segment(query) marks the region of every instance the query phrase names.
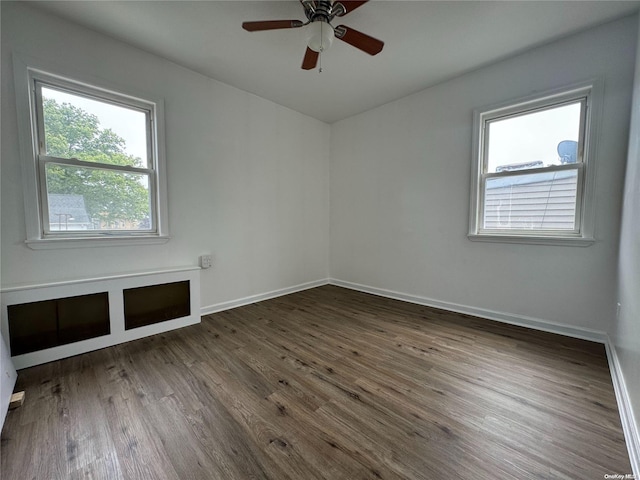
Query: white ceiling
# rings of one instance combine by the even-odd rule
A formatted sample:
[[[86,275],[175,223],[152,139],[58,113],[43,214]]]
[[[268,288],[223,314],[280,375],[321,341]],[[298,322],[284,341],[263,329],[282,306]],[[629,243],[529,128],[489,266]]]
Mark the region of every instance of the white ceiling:
[[[48,1],[29,3],[182,65],[203,74],[329,123],[345,118],[402,97],[484,65],[569,34],[638,11],[640,1],[422,1],[374,0],[334,22],[347,25],[384,41],[386,46],[379,55],[372,57],[338,40],[322,56],[323,72],[305,71],[300,68],[306,45],[304,28],[250,33],[241,28],[242,21],[278,19],[305,19],[299,0],[279,1],[236,1]]]

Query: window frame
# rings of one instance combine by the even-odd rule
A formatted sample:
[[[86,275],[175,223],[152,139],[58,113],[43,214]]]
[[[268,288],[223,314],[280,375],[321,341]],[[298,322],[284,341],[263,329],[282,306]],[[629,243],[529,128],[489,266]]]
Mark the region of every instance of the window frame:
[[[167,195],[164,141],[164,103],[161,99],[95,78],[38,60],[14,55],[14,74],[19,137],[21,148],[27,246],[33,249],[66,248],[97,246],[132,245],[164,243],[169,240]],[[146,112],[147,144],[146,168],[120,166],[87,161],[47,156],[44,136],[44,119],[42,113],[42,86],[112,104]],[[59,232],[51,229],[49,224],[45,166],[51,163],[146,175],[149,179],[150,204],[152,228],[145,230],[103,230]],[[64,70],[66,75],[55,73]]]
[[[477,109],[473,113],[473,148],[469,226],[468,239],[475,241],[565,245],[588,246],[595,242],[593,233],[594,219],[594,190],[597,117],[601,108],[601,99],[602,83],[600,79],[594,79],[589,81]],[[578,142],[578,159],[577,163],[490,173],[487,171],[489,140],[489,125],[492,121],[503,120],[559,107],[581,102],[580,135]],[[543,230],[509,229],[484,229],[484,202],[487,180],[493,178],[502,178],[546,172],[577,170],[576,210],[573,230],[547,229]]]

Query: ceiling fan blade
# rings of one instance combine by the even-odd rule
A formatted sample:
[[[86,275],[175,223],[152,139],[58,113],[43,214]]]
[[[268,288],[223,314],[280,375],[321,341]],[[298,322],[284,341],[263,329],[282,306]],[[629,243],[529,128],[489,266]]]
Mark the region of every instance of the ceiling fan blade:
[[[359,7],[368,2],[368,0],[357,1],[343,0],[337,0],[333,5],[333,10],[337,11],[336,16],[342,17],[343,16]],[[339,3],[343,6],[343,8],[339,7]]]
[[[340,25],[334,29],[336,38],[337,38],[371,55],[375,55],[382,51],[384,44],[384,42],[358,31],[343,25]]]
[[[310,70],[315,68],[319,57],[319,53],[307,47],[301,68],[306,70]]]
[[[297,20],[275,20],[271,21],[261,21],[243,22],[242,27],[246,30],[251,32],[256,31],[272,30],[277,29],[281,29],[298,28],[304,25],[303,21]]]

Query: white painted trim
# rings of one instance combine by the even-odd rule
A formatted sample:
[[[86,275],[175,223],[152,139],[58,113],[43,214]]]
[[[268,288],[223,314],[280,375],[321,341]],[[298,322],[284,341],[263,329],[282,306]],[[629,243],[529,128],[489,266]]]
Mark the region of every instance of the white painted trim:
[[[97,77],[90,72],[78,70],[72,66],[60,63],[54,60],[28,56],[18,52],[13,52],[13,69],[17,111],[18,128],[25,211],[26,233],[26,245],[34,250],[41,249],[95,247],[165,243],[170,239],[169,233],[168,194],[166,175],[166,162],[164,108],[164,99],[152,93]],[[37,154],[35,117],[31,115],[35,104],[31,81],[35,76],[44,76],[55,81],[70,83],[82,90],[87,88],[92,91],[107,93],[122,99],[130,99],[135,103],[142,103],[153,106],[152,111],[151,138],[155,159],[153,168],[155,181],[151,183],[157,225],[155,234],[137,236],[124,234],[120,237],[74,237],[71,242],[69,238],[44,239],[43,234],[42,204],[39,187],[43,181],[37,167]],[[130,242],[114,239],[127,238]]]
[[[319,280],[304,283],[293,286],[267,292],[240,298],[238,299],[206,306],[201,308],[201,315],[203,316],[234,308],[282,296],[301,291],[329,284],[329,279],[321,279]]]
[[[614,345],[606,332],[570,326],[535,318],[484,309],[407,294],[336,279],[330,278],[328,283],[334,285],[379,296],[475,316],[501,322],[581,339],[588,340],[604,344],[608,361],[622,426],[633,472],[636,478],[640,479],[640,428],[633,412],[628,391]]]
[[[192,271],[202,269],[198,266],[182,266],[144,271],[128,272],[117,274],[86,278],[67,279],[63,280],[37,284],[20,284],[3,286],[0,291],[2,294],[16,291],[55,287],[67,285],[81,284],[85,283],[127,278],[143,276]]]
[[[595,201],[596,161],[593,160],[598,157],[597,144],[603,107],[604,89],[604,78],[597,77],[592,79],[542,92],[537,92],[518,99],[514,99],[474,109],[473,114],[470,211],[468,238],[473,241],[533,244],[569,245],[585,247],[594,243]],[[532,237],[527,232],[499,231],[482,231],[480,215],[483,208],[483,190],[482,185],[483,163],[486,153],[485,122],[502,116],[579,99],[586,96],[584,123],[580,126],[584,130],[583,143],[583,175],[579,176],[576,206],[577,223],[580,227],[577,235],[564,235],[560,231],[557,237],[552,234],[546,236],[533,233]]]
[[[109,311],[110,333],[99,337],[14,356],[12,360],[16,369],[20,369],[80,354],[194,324],[200,323],[200,267],[187,267],[141,272],[136,272],[90,279],[79,279],[36,285],[25,285],[2,291],[1,300],[1,312],[0,330],[4,338],[9,339],[8,307],[12,305],[103,292],[107,292],[109,299]],[[123,290],[157,284],[185,281],[190,281],[190,314],[183,317],[137,328],[125,330]]]
[[[454,303],[437,300],[430,298],[412,295],[331,278],[329,284],[351,289],[375,295],[407,302],[446,310],[459,313],[466,314],[510,324],[586,340],[602,343],[606,343],[606,332],[581,328],[526,316],[501,312]]]
[[[630,461],[633,472],[636,478],[640,479],[640,429],[634,415],[624,377],[614,344],[607,334],[605,345],[608,360],[615,394]]]
[[[26,240],[25,243],[31,250],[58,249],[64,249],[92,247],[131,246],[161,244],[167,243],[170,239],[170,236],[146,235],[128,235],[123,237],[115,236],[100,236],[80,238],[81,237],[67,238],[53,238]]]
[[[483,233],[481,234],[471,233],[467,235],[469,240],[479,242],[507,243],[526,244],[565,246],[586,247],[594,244],[596,240],[592,237],[575,237],[551,236],[547,237],[541,236],[516,235],[496,234],[489,234]]]

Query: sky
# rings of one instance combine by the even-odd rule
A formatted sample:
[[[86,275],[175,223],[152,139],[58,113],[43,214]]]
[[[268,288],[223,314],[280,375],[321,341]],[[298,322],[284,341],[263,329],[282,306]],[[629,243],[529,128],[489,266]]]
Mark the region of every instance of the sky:
[[[535,161],[541,160],[545,166],[560,164],[557,148],[559,141],[570,140],[578,141],[581,103],[572,104],[497,121],[490,122],[489,133],[488,172],[495,172],[496,167],[502,165]]]
[[[146,127],[145,114],[139,111],[70,94],[56,90],[43,87],[43,97],[53,99],[60,103],[69,103],[87,112],[97,116],[101,127],[110,129],[126,141],[126,153],[141,158],[145,163],[147,158],[146,133]]]

